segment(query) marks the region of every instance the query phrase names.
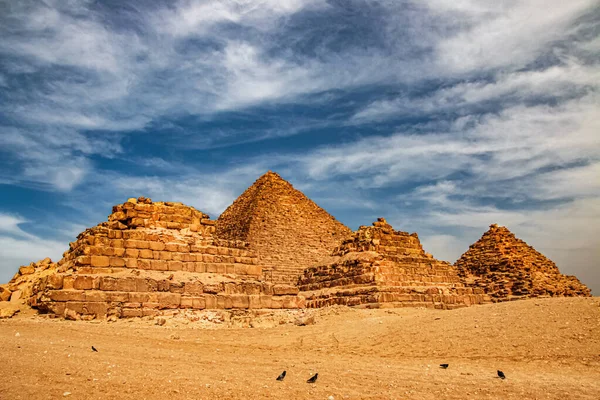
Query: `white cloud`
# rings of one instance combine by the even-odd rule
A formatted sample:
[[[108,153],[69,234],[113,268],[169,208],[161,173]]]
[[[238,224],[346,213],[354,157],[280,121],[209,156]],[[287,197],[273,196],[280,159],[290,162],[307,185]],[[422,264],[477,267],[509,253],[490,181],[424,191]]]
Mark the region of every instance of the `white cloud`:
[[[571,61],[568,65],[552,66],[546,69],[520,72],[500,72],[496,74],[493,82],[480,81],[470,82],[462,82],[448,88],[443,88],[425,97],[417,98],[402,97],[389,100],[377,100],[355,114],[352,118],[353,123],[367,123],[387,119],[391,117],[399,118],[408,115],[422,115],[459,110],[467,106],[481,106],[482,103],[490,101],[509,102],[513,105],[541,99],[579,97],[588,91],[600,89],[600,67],[581,65]]]
[[[0,248],[2,248],[2,256],[0,259],[0,282],[7,282],[17,271],[20,265],[27,265],[33,261],[37,261],[46,257],[51,257],[54,261],[58,261],[64,251],[68,247],[64,243],[60,243],[56,241],[42,239],[23,230],[20,225],[29,222],[20,216],[0,212]]]
[[[481,68],[488,69],[507,67],[514,69],[525,66],[546,51],[547,46],[554,41],[563,38],[564,33],[578,18],[597,7],[597,0],[577,0],[566,2],[558,0],[529,0],[500,2],[489,0],[480,1],[476,0],[455,2],[451,1],[431,0],[429,4],[432,11],[457,16],[456,25],[467,22],[457,33],[439,41],[436,46],[436,61],[439,66],[459,73],[471,71]]]

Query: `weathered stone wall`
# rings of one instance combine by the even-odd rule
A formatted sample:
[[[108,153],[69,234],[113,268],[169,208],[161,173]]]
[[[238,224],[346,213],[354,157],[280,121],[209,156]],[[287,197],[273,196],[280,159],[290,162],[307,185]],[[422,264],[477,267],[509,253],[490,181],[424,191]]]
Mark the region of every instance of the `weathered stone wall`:
[[[256,251],[260,264],[264,266],[265,278],[277,282],[295,284],[298,278],[306,267],[322,264],[331,260],[330,253],[340,242],[351,234],[351,230],[338,221],[275,173],[269,172],[260,178],[249,188],[228,208],[220,216],[217,221],[217,236],[227,239],[247,241],[252,249]]]
[[[288,285],[277,285],[260,281],[262,270],[255,253],[244,241],[218,239],[214,236],[215,222],[199,211],[179,203],[152,203],[150,199],[138,198],[114,207],[108,221],[82,232],[61,259],[54,274],[38,279],[32,290],[31,304],[41,310],[69,317],[101,317],[109,315],[124,317],[155,315],[161,311],[176,308],[210,309],[215,308],[298,308],[304,306],[302,298],[297,296],[298,288]]]
[[[590,290],[575,277],[562,275],[555,263],[550,260],[523,241],[517,238],[507,228],[493,224],[487,232],[463,254],[455,264],[461,277],[468,286],[482,289],[495,301],[502,301],[521,298],[544,296],[590,296]]]
[[[357,232],[333,251],[335,261],[329,264],[306,269],[298,284],[302,294],[307,297],[307,307],[319,307],[334,304],[375,307],[393,307],[416,306],[443,308],[453,308],[482,303],[488,300],[482,290],[464,287],[455,269],[451,264],[437,260],[423,250],[417,235],[395,230],[381,217],[372,227],[361,226]]]

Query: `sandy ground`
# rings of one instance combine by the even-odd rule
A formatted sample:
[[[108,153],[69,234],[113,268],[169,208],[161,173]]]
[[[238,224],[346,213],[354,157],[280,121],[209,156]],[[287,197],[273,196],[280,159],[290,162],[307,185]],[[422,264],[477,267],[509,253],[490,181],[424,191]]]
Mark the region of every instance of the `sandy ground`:
[[[177,324],[155,325],[154,321],[72,322],[27,315],[0,321],[0,399],[320,399],[600,399],[600,297],[584,299],[544,299],[480,306],[451,311],[416,309],[363,310],[336,308],[318,311],[315,326],[282,325],[270,328],[233,328],[199,329],[197,324]],[[317,371],[320,376],[314,385],[305,381]],[[288,376],[280,383],[274,379],[285,369]],[[498,368],[506,373],[506,381],[495,377]],[[437,366],[448,362],[451,366],[445,371]]]

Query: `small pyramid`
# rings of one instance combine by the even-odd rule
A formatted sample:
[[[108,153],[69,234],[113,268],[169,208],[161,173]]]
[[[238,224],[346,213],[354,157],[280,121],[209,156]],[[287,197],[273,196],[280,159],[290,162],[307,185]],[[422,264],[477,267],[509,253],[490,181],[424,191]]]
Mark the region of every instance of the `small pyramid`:
[[[298,284],[302,294],[306,299],[306,307],[322,307],[336,304],[374,308],[381,307],[403,307],[407,306],[449,309],[484,303],[489,300],[482,290],[466,287],[462,284],[455,267],[448,263],[437,260],[424,251],[417,235],[395,230],[385,219],[380,218],[370,226],[362,226],[333,252],[334,261],[328,264],[306,269]]]
[[[544,296],[590,296],[590,290],[575,277],[562,275],[555,263],[550,260],[523,241],[519,239],[505,227],[493,224],[487,232],[465,252],[455,264],[462,279],[470,286],[483,288],[488,295],[495,301],[502,301],[511,299]]]
[[[275,282],[294,283],[305,268],[322,263],[330,258],[330,253],[340,242],[351,234],[351,230],[342,224],[276,173],[270,171],[262,176],[225,210],[217,220],[217,236],[230,240],[241,240],[249,243],[251,249],[256,251],[261,265],[265,266],[265,277]]]

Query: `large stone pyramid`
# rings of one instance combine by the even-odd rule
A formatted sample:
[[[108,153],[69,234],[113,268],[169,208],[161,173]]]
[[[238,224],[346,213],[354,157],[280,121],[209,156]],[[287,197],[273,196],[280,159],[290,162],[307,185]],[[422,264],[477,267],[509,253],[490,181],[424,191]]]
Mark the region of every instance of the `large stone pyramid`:
[[[299,281],[299,287],[308,307],[321,307],[335,304],[368,307],[407,307],[414,306],[449,309],[484,303],[487,299],[482,290],[465,287],[461,282],[455,267],[446,262],[436,260],[430,255],[424,252],[417,235],[395,230],[382,217],[370,227],[362,226],[333,252],[334,261],[328,264],[307,269]]]
[[[270,171],[261,177],[250,187],[229,207],[220,216],[217,221],[217,235],[228,240],[241,240],[249,243],[251,249],[257,253],[259,263],[264,266],[265,278],[274,282],[295,283],[305,268],[329,261],[332,250],[351,234],[351,230],[338,221],[277,174]]]
[[[455,263],[460,275],[469,286],[481,288],[495,301],[501,301],[522,298],[542,296],[590,296],[590,290],[575,277],[562,275],[554,262],[550,260],[523,241],[519,239],[505,227],[493,224],[488,231],[461,256]]]
[[[21,282],[32,290],[13,287],[30,296],[29,303],[40,310],[69,318],[132,317],[163,315],[182,309],[192,310],[215,309],[259,309],[304,308],[303,299],[297,295],[298,287],[261,281],[262,269],[255,254],[244,241],[219,239],[215,234],[215,221],[200,211],[180,203],[157,202],[141,197],[114,207],[108,221],[82,232],[57,264],[50,264],[52,273],[47,273],[47,265],[20,271],[14,281],[15,285]],[[26,273],[31,276],[21,278]]]

